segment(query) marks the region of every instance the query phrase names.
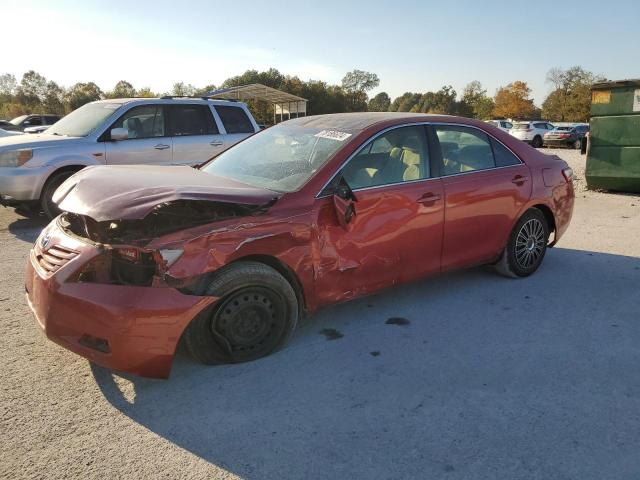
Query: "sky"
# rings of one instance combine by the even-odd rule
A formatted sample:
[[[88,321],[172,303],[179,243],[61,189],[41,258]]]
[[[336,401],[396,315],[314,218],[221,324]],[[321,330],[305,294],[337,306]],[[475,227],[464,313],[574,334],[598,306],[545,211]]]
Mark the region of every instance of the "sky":
[[[459,93],[471,80],[479,80],[491,96],[497,88],[516,80],[525,80],[532,89],[532,97],[539,106],[552,87],[545,81],[547,72],[554,67],[567,68],[576,65],[611,79],[640,78],[640,4],[637,0],[560,2],[539,0],[478,1],[375,1],[317,1],[251,0],[218,2],[197,0],[166,1],[120,0],[101,1],[87,0],[0,0],[0,13],[3,44],[0,55],[0,74],[13,73],[19,81],[23,73],[32,69],[66,87],[78,82],[94,81],[104,90],[112,89],[116,82],[125,79],[137,88],[148,87],[157,92],[167,92],[179,80],[200,87],[210,84],[220,85],[225,79],[252,69],[264,70],[273,67],[286,74],[338,84],[345,73],[356,68],[378,74],[381,85],[369,94],[385,91],[393,98],[407,91],[423,93],[451,84]]]

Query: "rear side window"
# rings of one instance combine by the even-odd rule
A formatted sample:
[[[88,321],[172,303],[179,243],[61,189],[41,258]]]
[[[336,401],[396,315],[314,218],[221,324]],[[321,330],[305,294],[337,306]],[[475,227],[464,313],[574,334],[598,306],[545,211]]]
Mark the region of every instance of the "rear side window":
[[[174,105],[170,106],[170,115],[171,131],[173,136],[181,136],[204,135],[217,134],[218,130],[216,126],[209,106],[205,105],[197,105]]]
[[[227,133],[231,134],[244,133],[253,133],[254,129],[250,120],[242,108],[230,106],[214,106],[221,119]]]
[[[516,156],[507,148],[501,143],[491,138],[491,143],[493,148],[493,152],[496,166],[501,167],[515,165],[522,163],[517,156]]]
[[[45,118],[45,122],[47,125],[51,125],[58,121],[59,119],[59,117],[53,116],[46,116]]]
[[[530,124],[528,123],[518,123],[513,126],[513,128],[516,130],[525,130],[530,128]]]
[[[443,175],[452,175],[474,171],[495,168],[495,163],[492,148],[489,138],[484,132],[476,129],[460,126],[435,126],[434,128],[441,148],[443,164]]]

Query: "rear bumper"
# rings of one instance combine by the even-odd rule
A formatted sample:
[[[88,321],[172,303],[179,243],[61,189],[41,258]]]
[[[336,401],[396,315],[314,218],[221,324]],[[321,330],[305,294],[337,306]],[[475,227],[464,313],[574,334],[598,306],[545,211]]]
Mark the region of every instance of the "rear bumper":
[[[556,244],[567,230],[571,221],[574,207],[575,197],[573,182],[568,183],[564,183],[553,188],[552,195],[552,201],[554,206],[553,210],[556,227],[553,241],[551,245],[552,246]]]
[[[543,138],[543,141],[544,145],[549,146],[558,146],[562,147],[571,146],[575,145],[576,139],[551,139]]]
[[[91,245],[78,245],[78,241],[67,237],[67,241],[58,234],[51,234],[51,242],[79,252],[77,256],[52,274],[46,273],[39,264],[33,249],[27,267],[25,283],[27,301],[40,327],[50,340],[104,367],[148,377],[167,378],[170,372],[172,361],[179,338],[190,321],[205,308],[214,302],[217,298],[185,295],[170,287],[145,287],[66,282],[66,278],[80,266],[97,254]],[[107,348],[99,349],[87,343],[87,338],[106,342]]]

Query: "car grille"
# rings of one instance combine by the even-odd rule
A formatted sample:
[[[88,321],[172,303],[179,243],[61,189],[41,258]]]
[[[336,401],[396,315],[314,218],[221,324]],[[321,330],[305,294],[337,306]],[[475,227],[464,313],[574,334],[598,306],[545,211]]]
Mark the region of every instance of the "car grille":
[[[34,248],[35,257],[40,267],[46,272],[52,275],[69,261],[78,255],[78,252],[58,245],[53,245],[43,250],[40,245],[36,244]]]

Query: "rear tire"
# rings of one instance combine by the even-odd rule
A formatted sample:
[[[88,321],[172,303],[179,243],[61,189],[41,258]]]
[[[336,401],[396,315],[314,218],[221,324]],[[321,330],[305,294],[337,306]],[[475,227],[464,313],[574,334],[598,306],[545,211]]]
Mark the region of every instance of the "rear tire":
[[[499,274],[513,278],[526,277],[532,274],[539,268],[545,256],[549,234],[549,229],[546,219],[540,210],[533,208],[525,212],[516,224],[510,235],[502,255],[495,267]]]
[[[254,360],[268,355],[281,348],[290,337],[297,324],[299,313],[297,298],[294,290],[287,280],[274,269],[262,263],[246,261],[230,264],[219,270],[206,288],[205,295],[217,296],[221,299],[210,309],[205,310],[188,325],[183,337],[187,348],[194,359],[205,364],[240,363]]]
[[[536,135],[532,141],[532,145],[534,148],[538,148],[542,147],[543,143],[542,138],[538,135]]]
[[[583,140],[579,139],[575,141],[573,147],[576,149],[580,150],[581,148],[582,141]]]
[[[47,217],[51,220],[62,212],[53,201],[52,197],[57,188],[68,178],[76,172],[74,171],[66,171],[54,174],[48,179],[43,188],[40,199],[41,207]]]

